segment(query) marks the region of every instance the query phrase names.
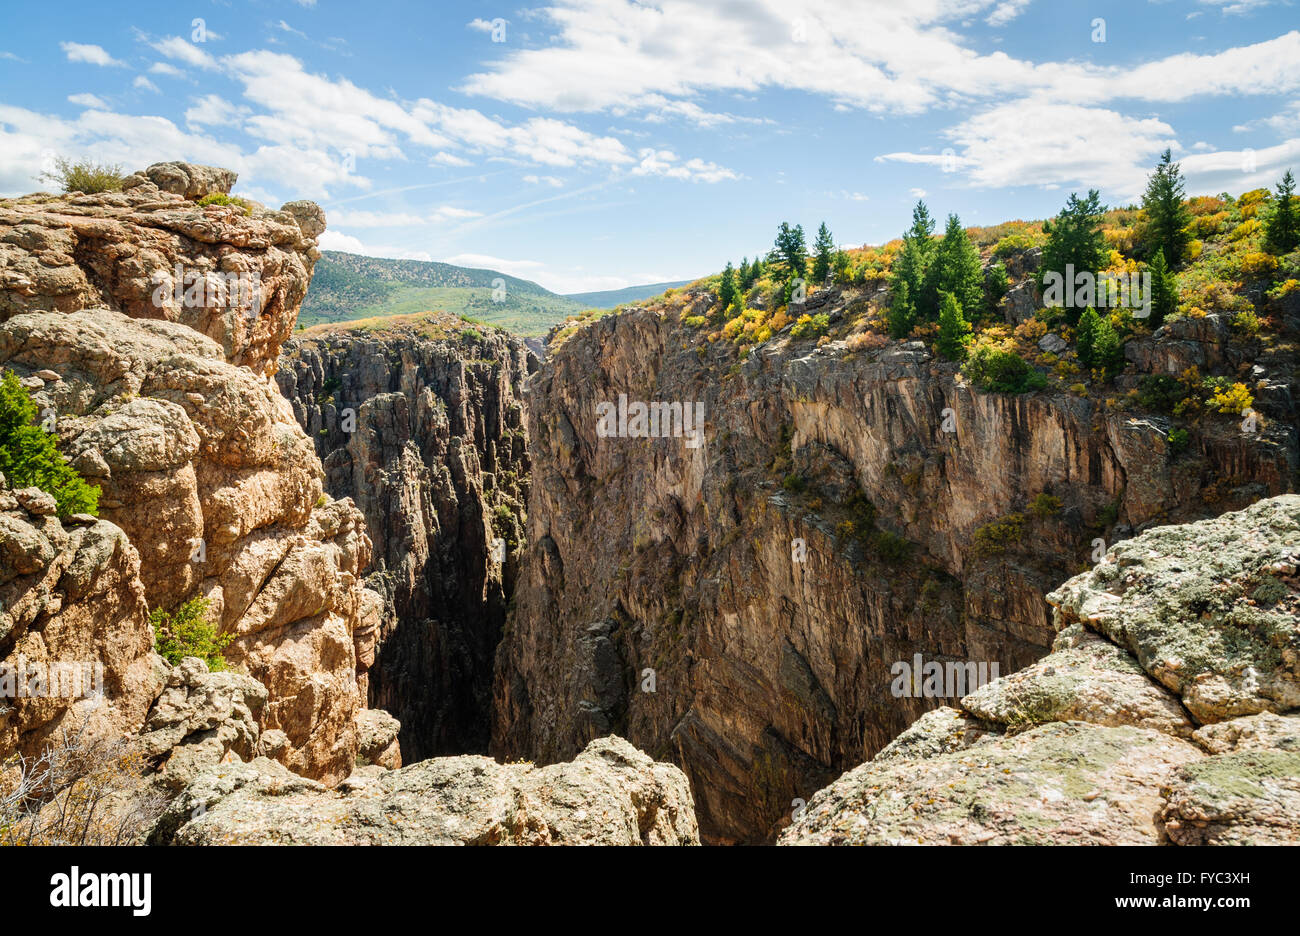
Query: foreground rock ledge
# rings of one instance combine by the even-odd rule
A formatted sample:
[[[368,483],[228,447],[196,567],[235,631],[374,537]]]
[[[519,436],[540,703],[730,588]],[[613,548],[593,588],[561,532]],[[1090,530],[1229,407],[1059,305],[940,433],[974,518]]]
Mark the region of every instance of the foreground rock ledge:
[[[595,739],[573,761],[539,768],[527,763],[502,764],[481,756],[435,758],[393,771],[364,767],[333,791],[291,773],[269,758],[211,767],[200,773],[173,803],[152,832],[150,844],[217,845],[355,845],[380,844],[477,845],[693,845],[700,841],[687,777],[674,765],[658,763],[618,737]]]
[[[806,810],[781,837],[780,844],[1300,844],[1300,496],[1284,495],[1205,522],[1154,529],[1115,547],[1096,568],[1072,579],[1050,595],[1059,632],[1052,653],[1029,668],[995,681],[962,699],[960,709],[943,708],[927,713],[875,757],[812,797]]]

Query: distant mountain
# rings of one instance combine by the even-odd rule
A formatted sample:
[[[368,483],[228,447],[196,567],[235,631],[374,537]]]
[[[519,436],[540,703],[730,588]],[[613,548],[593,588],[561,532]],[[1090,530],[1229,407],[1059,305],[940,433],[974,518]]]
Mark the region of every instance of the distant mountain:
[[[579,298],[558,295],[533,282],[488,269],[467,268],[445,263],[368,257],[336,251],[322,251],[298,319],[302,326],[436,310],[462,315],[527,336],[544,335],[551,326],[591,307]]]
[[[694,280],[685,280],[627,287],[622,289],[569,294],[564,297],[582,303],[585,308],[612,308],[626,303],[635,302],[658,295],[669,289],[686,285]]]

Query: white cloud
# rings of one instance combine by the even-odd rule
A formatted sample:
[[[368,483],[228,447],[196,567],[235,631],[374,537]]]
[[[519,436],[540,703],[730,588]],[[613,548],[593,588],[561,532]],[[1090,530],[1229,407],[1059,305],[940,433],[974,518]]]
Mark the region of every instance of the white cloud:
[[[560,178],[553,176],[540,176],[533,174],[523,175],[523,181],[530,184],[544,184],[558,188],[563,186],[564,182]]]
[[[92,108],[102,110],[107,110],[108,106],[104,100],[93,94],[87,93],[81,93],[68,96],[67,100],[72,103],[85,108]]]
[[[202,69],[215,69],[217,64],[213,56],[182,38],[173,36],[151,42],[151,46],[157,51],[169,58]]]
[[[137,75],[133,81],[133,87],[139,89],[151,91],[157,93],[161,93],[158,87],[144,75]]]
[[[909,194],[913,197],[918,198],[923,198],[927,193],[925,189],[921,188],[909,188]]]
[[[237,122],[248,109],[237,107],[216,94],[209,94],[195,100],[185,113],[186,124],[191,127],[206,126],[225,126]]]
[[[894,153],[876,157],[877,161],[893,161],[934,166],[937,170],[961,173],[971,184],[982,187],[1059,186],[1095,187],[1127,201],[1140,193],[1148,172],[1163,148],[1178,147],[1173,128],[1156,118],[1135,119],[1110,110],[1020,100],[985,111],[944,132],[955,145],[950,154]]]
[[[647,148],[639,150],[640,162],[631,171],[631,175],[644,176],[659,176],[686,181],[713,183],[725,180],[737,180],[741,177],[732,170],[697,158],[679,164],[677,154],[671,151]]]
[[[466,28],[487,33],[491,33],[496,27],[492,21],[477,17],[466,24]],[[505,21],[507,25],[509,21]]]
[[[61,42],[60,46],[66,56],[68,61],[103,66],[125,67],[125,63],[113,58],[108,52],[98,45],[72,42]]]
[[[847,201],[857,201],[861,202],[869,200],[869,196],[863,193],[841,190],[838,197]]]
[[[29,63],[26,60],[11,52],[7,51],[0,51],[0,60],[9,60],[25,64]]]
[[[1135,65],[1102,66],[1078,61],[1036,62],[973,49],[952,27],[981,10],[1000,20],[1025,7],[1023,0],[924,0],[912,3],[846,5],[829,0],[757,0],[719,5],[705,0],[662,0],[654,6],[626,0],[555,0],[545,13],[558,34],[544,47],[508,49],[484,71],[468,76],[461,90],[530,107],[564,111],[661,109],[663,99],[687,100],[701,93],[719,91],[751,93],[766,88],[786,88],[823,96],[832,102],[878,112],[914,112],[975,100],[995,101],[1042,94],[1055,103],[1097,104],[1120,98],[1180,102],[1201,95],[1251,94],[1300,88],[1300,31],[1205,56],[1185,53]]]
[[[453,167],[466,167],[472,164],[470,161],[446,152],[441,152],[436,154],[430,161],[435,164]]]
[[[985,19],[989,25],[996,26],[1004,25],[1018,17],[1030,4],[1033,0],[1002,0]]]
[[[185,77],[184,71],[168,63],[162,62],[157,62],[150,66],[149,72],[152,74],[166,75],[172,77]]]

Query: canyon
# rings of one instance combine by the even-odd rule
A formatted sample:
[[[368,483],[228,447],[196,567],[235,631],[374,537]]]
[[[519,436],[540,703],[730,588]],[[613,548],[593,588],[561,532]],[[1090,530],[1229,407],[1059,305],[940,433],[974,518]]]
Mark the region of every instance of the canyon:
[[[881,288],[822,288],[805,303],[831,331],[819,342],[785,327],[745,355],[688,323],[715,313],[715,294],[697,288],[555,329],[543,351],[501,330],[435,312],[293,330],[326,222],[317,205],[198,205],[236,181],[228,170],[165,162],[129,177],[122,192],[0,199],[0,365],[18,375],[80,474],[102,489],[99,515],[60,516],[49,494],[0,482],[0,661],[102,660],[103,697],[16,699],[0,713],[0,752],[34,755],[71,725],[138,738],[168,802],[143,837],[154,843],[362,842],[688,844],[1068,840],[1156,843],[1293,840],[1300,825],[1294,757],[1298,675],[1295,361],[1288,350],[1232,343],[1219,316],[1176,321],[1128,346],[1127,387],[1146,374],[1256,371],[1258,426],[1211,414],[1179,449],[1164,418],[1058,389],[1020,395],[980,391],[919,340],[854,341],[889,301]],[[155,653],[150,614],[201,596],[229,642],[224,673],[192,657],[170,666]],[[255,277],[258,307],[176,301],[175,272]],[[896,665],[916,660],[978,668],[1002,678],[932,691],[895,692]],[[944,787],[979,762],[1011,773],[977,809]],[[1004,316],[1014,326],[1035,303],[1032,253],[1016,258]],[[633,406],[692,417],[684,431],[629,431]],[[1295,296],[1277,310],[1285,336],[1298,334]],[[1233,800],[1228,776],[1254,786]],[[1137,805],[1098,813],[1129,795]]]

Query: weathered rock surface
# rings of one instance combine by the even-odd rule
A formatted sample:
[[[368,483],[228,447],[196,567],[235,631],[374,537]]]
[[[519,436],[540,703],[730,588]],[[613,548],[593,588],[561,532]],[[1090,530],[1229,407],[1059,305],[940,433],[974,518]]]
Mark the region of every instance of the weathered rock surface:
[[[601,733],[616,732],[656,756],[678,762],[693,780],[703,835],[711,841],[767,841],[800,799],[876,752],[942,699],[895,697],[891,666],[920,652],[927,661],[995,661],[1004,675],[1037,661],[1052,644],[1051,610],[1042,596],[1088,563],[1096,539],[1114,542],[1143,527],[1201,517],[1291,489],[1297,461],[1295,428],[1282,422],[1248,438],[1231,417],[1204,420],[1196,451],[1174,458],[1159,427],[1075,395],[1047,392],[1017,396],[977,392],[915,341],[850,354],[843,342],[769,340],[740,362],[730,348],[679,324],[676,310],[644,309],[609,316],[585,326],[556,346],[529,386],[529,436],[533,466],[526,556],[513,617],[498,653],[494,754],[564,760]],[[704,403],[704,444],[692,449],[683,439],[600,436],[597,405],[627,401]],[[976,532],[1010,516],[1009,536],[982,549]],[[1060,498],[1061,508],[1039,516],[1025,508],[1040,491]],[[845,294],[828,313],[849,316],[861,300]],[[1175,721],[1176,702],[1150,710]],[[1095,708],[1082,685],[1077,705]]]
[[[891,842],[1234,844],[1300,844],[1300,715],[1274,713],[1298,707],[1282,700],[1300,669],[1300,598],[1293,557],[1300,544],[1300,496],[1286,495],[1258,503],[1243,511],[1188,525],[1156,528],[1113,548],[1095,570],[1075,577],[1051,595],[1060,632],[1053,652],[1035,665],[991,683],[961,700],[961,710],[941,709],[922,718],[882,753],[817,794],[781,837],[781,844],[865,844]],[[1181,715],[1178,694],[1190,686],[1205,690]],[[1215,597],[1213,607],[1189,599],[1188,589]],[[1258,705],[1276,710],[1238,716]],[[1242,670],[1257,667],[1254,678],[1241,678]],[[1134,654],[1117,644],[1131,641]]]
[[[495,329],[473,329],[457,317],[425,316],[415,328],[396,321],[384,329],[314,331],[287,343],[276,380],[324,463],[326,491],[338,498],[353,498],[365,517],[375,554],[365,569],[367,584],[384,596],[385,606],[368,675],[370,704],[394,712],[402,722],[401,748],[407,762],[438,754],[487,751],[490,722],[493,660],[514,583],[522,542],[529,469],[521,394],[531,358],[521,341]]]
[[[22,374],[48,366],[63,376],[36,395],[37,404],[58,413],[58,430],[75,464],[89,480],[102,486],[101,516],[121,528],[143,554],[139,574],[150,606],[170,610],[197,591],[211,600],[211,614],[234,639],[226,658],[266,685],[271,695],[263,714],[263,727],[283,729],[293,744],[286,763],[306,775],[337,781],[349,773],[358,748],[354,717],[363,704],[358,691],[356,633],[374,625],[380,600],[358,581],[371,552],[361,516],[348,501],[335,502],[322,493],[319,462],[286,403],[263,378],[226,362],[219,346],[183,325],[133,319],[105,309],[59,314],[25,314],[0,322],[0,364]]]
[[[209,616],[235,641],[225,650],[228,662],[266,687],[266,699],[254,706],[262,749],[302,774],[334,784],[352,771],[359,748],[357,713],[362,710],[382,600],[359,581],[372,553],[363,518],[352,504],[323,494],[320,460],[269,377],[307,286],[324,215],[313,203],[291,203],[279,212],[236,206],[197,206],[191,199],[229,191],[233,172],[170,162],[127,178],[123,193],[0,200],[0,365],[17,373],[53,426],[78,472],[101,488],[100,519],[76,516],[60,524],[40,492],[0,492],[0,553],[12,558],[14,575],[5,567],[0,661],[27,655],[104,661],[107,704],[99,716],[124,731],[139,729],[163,679],[147,617],[148,608],[170,611],[196,594],[210,599]],[[172,305],[172,277],[177,270],[216,278],[250,275],[259,282],[260,298],[252,311],[226,304]],[[38,741],[73,708],[65,699],[25,703],[7,715],[3,750]],[[222,755],[246,756],[247,739],[222,745]]]
[[[527,763],[500,764],[481,756],[434,758],[391,772],[363,770],[332,793],[266,759],[207,769],[175,800],[150,839],[154,844],[329,845],[396,844],[483,845],[698,845],[698,835],[687,779],[676,766],[655,762],[619,737],[595,740],[571,762],[539,768]]]
[[[139,741],[141,753],[158,762],[163,782],[172,790],[179,790],[192,781],[199,768],[214,764],[249,761],[258,755],[261,731],[258,718],[268,699],[266,687],[249,676],[231,672],[209,672],[206,662],[190,656],[170,671],[166,687],[153,705]]]
[[[165,678],[165,664],[155,655],[143,585],[139,579],[140,557],[122,530],[106,519],[63,523],[54,515],[53,499],[36,490],[9,492],[0,478],[0,753],[35,756],[62,730],[88,729],[92,734],[121,735],[138,731]]]
[[[221,205],[198,206],[193,199],[229,191],[236,175],[228,169],[164,162],[127,178],[124,191],[90,195],[36,195],[0,200],[0,321],[28,311],[70,312],[103,306],[136,318],[161,319],[185,325],[219,343],[227,359],[261,373],[273,372],[281,343],[291,334],[317,256],[316,239],[324,229],[324,213],[311,202],[292,202],[277,211]],[[224,287],[240,274],[257,289],[229,290]]]

